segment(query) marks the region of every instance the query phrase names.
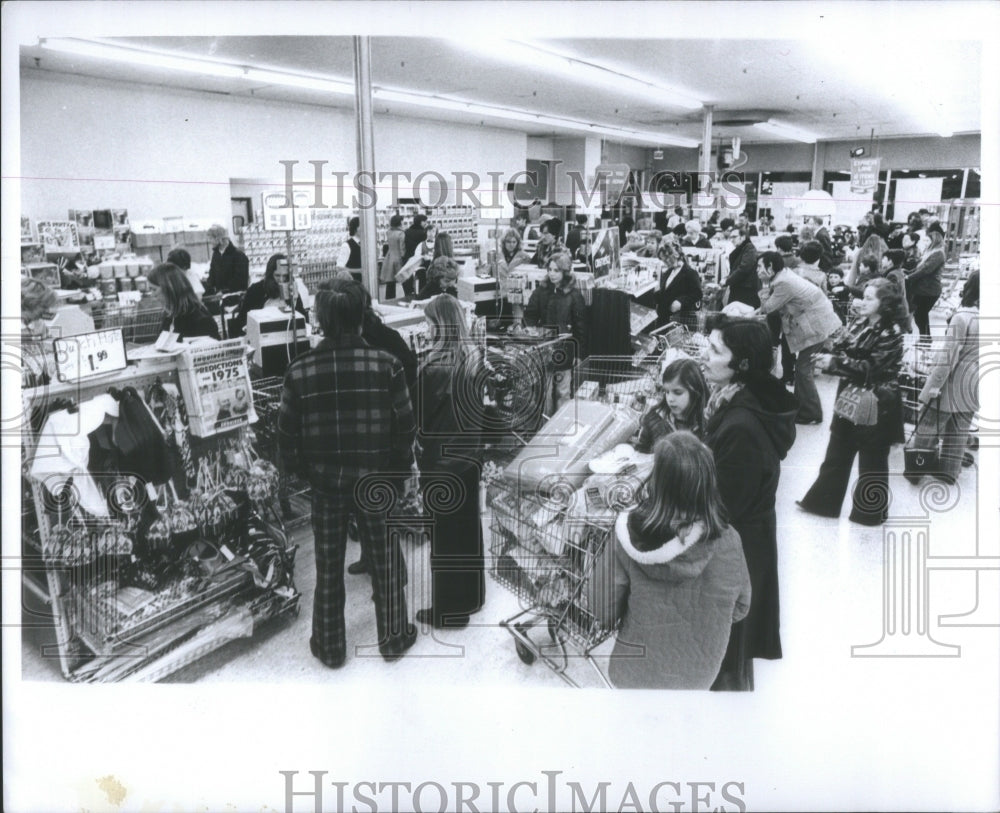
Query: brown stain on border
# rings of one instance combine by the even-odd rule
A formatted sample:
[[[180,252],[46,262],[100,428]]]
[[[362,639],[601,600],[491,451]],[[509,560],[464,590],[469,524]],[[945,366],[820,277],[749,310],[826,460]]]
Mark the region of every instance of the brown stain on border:
[[[98,787],[104,792],[110,804],[117,808],[121,806],[127,794],[127,789],[114,775],[109,775],[96,780]]]

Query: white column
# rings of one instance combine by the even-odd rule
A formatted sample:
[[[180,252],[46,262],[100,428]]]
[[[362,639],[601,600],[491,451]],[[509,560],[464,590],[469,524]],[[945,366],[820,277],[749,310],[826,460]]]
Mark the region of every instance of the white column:
[[[357,171],[367,173],[367,178],[374,178],[375,166],[374,158],[370,37],[357,37],[353,38],[354,59]],[[377,262],[378,252],[376,211],[373,206],[360,209],[362,277],[363,283],[374,300],[378,298]],[[374,180],[367,185],[374,186]]]

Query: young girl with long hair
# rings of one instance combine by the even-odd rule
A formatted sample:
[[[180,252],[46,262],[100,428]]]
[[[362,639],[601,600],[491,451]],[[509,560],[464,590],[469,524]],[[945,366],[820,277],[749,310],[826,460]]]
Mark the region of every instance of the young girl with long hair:
[[[614,536],[601,551],[588,586],[589,606],[599,624],[609,627],[621,622],[609,664],[609,679],[618,688],[709,689],[718,672],[729,641],[731,626],[746,615],[750,602],[750,580],[738,533],[729,526],[716,482],[716,473],[711,451],[690,432],[679,431],[661,439],[655,446],[654,468],[637,507],[618,516]]]
[[[688,430],[700,438],[704,435],[705,409],[708,399],[708,388],[699,365],[693,359],[681,358],[670,363],[663,371],[658,389],[659,400],[653,403],[640,420],[640,426],[635,445],[636,450],[643,453],[649,453],[660,438],[677,430]]]

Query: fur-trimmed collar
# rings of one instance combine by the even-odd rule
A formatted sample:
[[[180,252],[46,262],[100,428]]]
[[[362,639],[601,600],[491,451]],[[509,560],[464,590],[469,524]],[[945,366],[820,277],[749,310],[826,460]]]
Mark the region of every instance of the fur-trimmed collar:
[[[639,564],[648,565],[666,564],[692,548],[694,544],[703,539],[705,532],[704,524],[699,521],[692,524],[683,534],[672,538],[660,547],[650,551],[640,551],[636,549],[631,540],[631,535],[628,525],[628,521],[631,511],[620,513],[616,521],[616,535],[627,555]]]

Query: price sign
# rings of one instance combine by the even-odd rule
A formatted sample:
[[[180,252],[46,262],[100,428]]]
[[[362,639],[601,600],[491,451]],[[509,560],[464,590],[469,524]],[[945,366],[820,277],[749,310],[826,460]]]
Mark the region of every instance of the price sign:
[[[118,371],[126,368],[127,360],[122,330],[119,328],[83,334],[54,340],[54,353],[58,381],[66,382],[78,381]]]
[[[263,223],[266,230],[271,231],[282,231],[303,230],[311,228],[311,217],[312,213],[309,194],[304,191],[294,191],[290,202],[285,192],[266,192],[262,194]]]

